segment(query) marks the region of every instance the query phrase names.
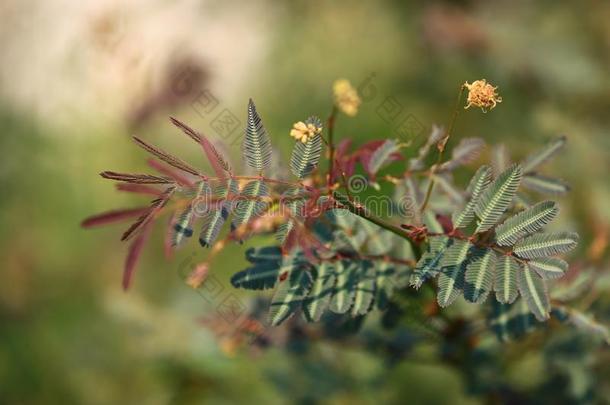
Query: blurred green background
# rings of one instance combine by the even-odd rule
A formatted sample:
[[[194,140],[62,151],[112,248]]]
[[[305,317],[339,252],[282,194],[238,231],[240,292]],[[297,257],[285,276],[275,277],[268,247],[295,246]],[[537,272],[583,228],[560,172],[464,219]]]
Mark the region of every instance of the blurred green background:
[[[340,76],[373,90],[356,118],[341,117],[337,129],[339,137],[351,137],[356,143],[395,136],[395,123],[384,120],[376,110],[389,97],[393,97],[427,134],[433,123],[447,124],[461,83],[485,78],[498,86],[504,101],[490,114],[470,110],[459,115],[455,136],[481,136],[490,144],[504,142],[517,160],[555,134],[567,134],[568,146],[547,169],[570,183],[574,191],[559,200],[562,211],[560,222],[582,234],[578,255],[584,259],[591,242],[607,239],[610,216],[610,23],[610,2],[588,0],[579,2],[479,1],[275,1],[137,0],[132,2],[57,0],[45,2],[5,0],[0,5],[0,151],[0,253],[3,261],[0,288],[0,403],[58,403],[108,404],[113,403],[285,403],[325,398],[329,403],[487,403],[489,399],[464,389],[463,370],[433,361],[405,360],[392,367],[374,353],[331,343],[319,343],[308,356],[288,355],[279,347],[262,351],[236,350],[200,320],[217,311],[221,299],[234,292],[247,306],[256,293],[231,290],[228,278],[243,266],[243,246],[224,250],[212,271],[223,288],[219,297],[208,301],[184,284],[180,265],[206,256],[194,242],[183,248],[171,262],[163,258],[161,229],[155,234],[142,259],[130,292],[121,290],[121,273],[127,246],[120,242],[121,225],[86,232],[78,226],[83,217],[108,209],[139,205],[143,198],[119,192],[97,175],[103,170],[146,171],[145,154],[133,145],[129,135],[136,134],[194,163],[204,164],[200,150],[170,124],[167,116],[174,115],[224,144],[235,165],[239,165],[239,145],[233,142],[241,136],[248,97],[253,97],[284,163],[292,141],[288,134],[291,124],[312,114],[326,117],[331,107],[331,83]],[[516,359],[497,378],[521,393],[535,390],[544,371],[536,357],[512,352]],[[213,122],[221,112],[240,121],[232,133]],[[596,370],[598,382],[609,378],[607,363]],[[598,386],[598,397],[609,399],[607,382]],[[596,260],[607,263],[608,253],[603,251]]]

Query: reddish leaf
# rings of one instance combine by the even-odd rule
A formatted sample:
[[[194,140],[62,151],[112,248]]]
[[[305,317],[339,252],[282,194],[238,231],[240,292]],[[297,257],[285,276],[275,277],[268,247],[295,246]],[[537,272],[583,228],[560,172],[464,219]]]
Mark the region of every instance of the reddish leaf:
[[[173,193],[176,187],[169,187],[156,199],[152,201],[150,206],[147,211],[142,214],[123,234],[121,240],[127,240],[136,233],[135,232],[153,220],[156,215],[166,204]]]
[[[147,162],[149,166],[156,170],[160,173],[166,176],[170,177],[179,184],[185,186],[189,187],[193,187],[194,185],[189,179],[183,176],[178,172],[163,164],[155,159],[151,158]]]
[[[161,194],[161,191],[151,186],[143,185],[139,184],[125,183],[117,183],[116,186],[117,190],[121,191],[147,195],[158,196]]]
[[[152,154],[161,160],[174,167],[177,169],[181,170],[196,176],[200,174],[198,171],[187,163],[178,158],[173,156],[166,152],[144,141],[133,135],[133,139],[137,145],[141,147],[148,152]]]
[[[108,224],[118,222],[140,216],[141,215],[148,211],[149,207],[140,207],[136,208],[116,210],[110,211],[98,214],[87,218],[80,223],[83,228],[89,228]]]
[[[124,290],[126,290],[130,287],[134,272],[139,258],[152,229],[151,223],[148,223],[143,229],[141,233],[138,236],[132,243],[129,248],[128,254],[125,262],[122,285]]]
[[[203,135],[194,130],[185,124],[174,118],[170,117],[171,122],[179,128],[186,134],[201,145],[208,160],[218,178],[224,178],[230,170],[229,165],[216,149],[212,143]]]
[[[171,178],[157,176],[145,174],[131,174],[121,173],[109,171],[105,171],[100,174],[103,178],[120,181],[128,183],[143,184],[170,184],[174,182]]]

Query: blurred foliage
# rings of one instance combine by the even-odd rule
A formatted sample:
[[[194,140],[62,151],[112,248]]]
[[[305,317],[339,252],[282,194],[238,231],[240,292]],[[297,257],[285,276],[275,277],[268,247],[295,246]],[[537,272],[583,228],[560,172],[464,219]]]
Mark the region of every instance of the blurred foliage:
[[[426,295],[406,293],[405,302],[379,319],[370,319],[363,325],[330,325],[334,339],[318,339],[297,323],[280,328],[268,342],[246,343],[222,320],[214,327],[221,301],[233,293],[255,313],[257,308],[251,294],[230,290],[229,276],[245,266],[241,251],[252,243],[223,252],[214,271],[222,290],[215,298],[197,293],[183,284],[181,268],[203,256],[201,249],[187,248],[168,263],[159,250],[148,249],[130,293],[121,292],[120,277],[125,248],[116,238],[116,228],[86,233],[77,226],[83,217],[112,205],[138,205],[138,198],[118,193],[95,174],[109,167],[136,171],[143,168],[141,152],[127,146],[135,112],[142,104],[156,108],[136,131],[156,140],[174,131],[165,117],[172,113],[211,133],[211,116],[197,114],[190,99],[171,97],[165,104],[141,98],[154,97],[129,81],[142,71],[131,72],[109,98],[96,99],[111,62],[132,63],[124,54],[110,54],[102,63],[88,54],[96,45],[93,38],[75,33],[69,45],[41,48],[38,32],[57,33],[67,12],[74,17],[77,9],[54,1],[45,6],[13,1],[0,6],[0,14],[7,23],[0,42],[3,72],[0,84],[0,119],[3,124],[0,167],[0,251],[5,261],[0,293],[0,403],[291,403],[380,403],[602,403],[610,398],[608,347],[567,325],[554,322],[514,342],[470,341],[457,317],[448,336],[435,336],[427,327],[422,306]],[[201,3],[193,18],[223,18],[207,40],[219,56],[206,64],[195,58],[195,68],[212,71],[209,85],[221,106],[244,118],[246,98],[255,98],[273,141],[288,153],[290,125],[310,113],[325,117],[330,109],[329,89],[334,78],[345,77],[357,84],[371,78],[376,93],[365,101],[357,120],[342,120],[336,132],[360,144],[372,138],[395,137],[396,121],[385,121],[377,109],[390,96],[403,105],[402,116],[413,115],[426,134],[433,123],[446,124],[460,83],[485,76],[499,86],[504,102],[491,114],[470,113],[459,116],[454,139],[480,135],[490,144],[505,142],[514,159],[520,159],[551,136],[566,133],[570,146],[550,164],[553,171],[574,186],[572,192],[560,199],[562,224],[580,232],[582,242],[572,260],[590,264],[595,273],[607,272],[581,303],[600,323],[610,323],[608,248],[610,216],[610,136],[610,78],[606,72],[610,61],[610,5],[600,1],[562,2],[541,1],[335,2],[301,0],[293,2],[263,2],[255,16],[266,15],[269,43],[249,42],[247,32],[234,36],[221,28],[252,19],[252,10],[239,1]],[[214,70],[226,56],[245,53],[261,55],[262,63],[229,74]],[[187,140],[174,141],[169,149],[195,162],[202,157]],[[143,20],[152,8],[163,17],[165,2],[136,2],[131,11]],[[153,40],[140,46],[171,61],[180,41],[157,50]],[[157,39],[180,27],[157,17],[153,25]],[[171,84],[171,67],[155,73]],[[245,76],[238,91],[230,85]],[[238,147],[228,146],[237,163]],[[79,21],[91,24],[85,11]],[[398,325],[391,333],[382,324]],[[42,57],[54,52],[64,59]]]

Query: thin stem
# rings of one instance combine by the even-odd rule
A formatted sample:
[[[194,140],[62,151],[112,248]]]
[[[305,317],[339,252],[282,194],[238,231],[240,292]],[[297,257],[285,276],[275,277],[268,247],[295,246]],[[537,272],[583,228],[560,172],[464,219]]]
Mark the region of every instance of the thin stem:
[[[462,84],[460,88],[448,130],[446,136],[439,142],[438,147],[439,152],[436,164],[431,167],[430,174],[430,179],[425,198],[420,209],[421,213],[424,212],[430,199],[435,183],[435,181],[433,177],[439,165],[441,164],[445,147],[452,133],[455,123],[460,107],[461,100],[465,86]]]
[[[345,208],[354,214],[359,216],[401,237],[406,239],[410,239],[408,233],[402,230],[401,228],[387,222],[375,216],[365,207],[359,204],[355,203],[351,201],[343,195],[335,192],[333,195],[338,202]]]
[[[327,143],[329,154],[329,168],[327,176],[327,184],[329,196],[332,192],[332,180],[334,165],[334,154],[335,152],[333,136],[334,132],[334,128],[336,117],[337,109],[334,104],[327,122],[328,136],[328,143]]]

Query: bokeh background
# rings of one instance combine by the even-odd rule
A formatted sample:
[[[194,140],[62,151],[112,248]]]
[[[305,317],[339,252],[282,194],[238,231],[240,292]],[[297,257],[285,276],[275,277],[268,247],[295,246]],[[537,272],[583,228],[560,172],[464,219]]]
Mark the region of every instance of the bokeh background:
[[[392,365],[373,352],[334,343],[319,343],[307,354],[291,354],[278,347],[255,352],[234,347],[201,319],[216,312],[221,299],[231,292],[228,277],[243,266],[243,247],[225,249],[213,271],[225,290],[217,300],[208,301],[184,283],[180,266],[206,256],[196,244],[189,244],[170,262],[163,257],[161,231],[156,234],[143,257],[130,292],[121,291],[121,273],[127,246],[119,242],[120,225],[87,232],[78,226],[84,217],[103,210],[140,204],[141,198],[117,191],[97,174],[104,170],[145,171],[145,155],[129,139],[134,133],[192,162],[204,163],[199,149],[170,125],[169,114],[177,117],[222,143],[236,165],[248,97],[253,97],[278,150],[287,156],[292,141],[287,134],[292,123],[313,114],[326,117],[331,107],[331,84],[337,77],[374,85],[356,118],[341,117],[337,133],[358,142],[395,136],[395,126],[377,113],[380,103],[392,96],[427,134],[433,123],[447,124],[460,83],[485,78],[497,85],[504,100],[491,114],[469,111],[459,116],[455,136],[482,136],[489,144],[506,143],[514,159],[521,158],[552,136],[566,133],[569,145],[547,169],[572,184],[573,192],[559,199],[562,211],[559,222],[580,232],[583,240],[576,255],[604,266],[610,218],[610,3],[602,1],[376,1],[273,1],[153,0],[39,1],[3,0],[0,4],[0,246],[0,403],[73,403],[277,403],[326,401],[332,403],[410,402],[415,403],[486,403],[492,400],[464,387],[463,374],[469,371],[433,360],[406,359]],[[535,350],[521,352],[512,348],[513,359],[497,378],[519,393],[535,392],[548,372]],[[595,402],[610,398],[607,348],[587,375],[595,381]],[[220,114],[239,121],[234,132],[223,129],[213,122]],[[250,307],[255,293],[239,291],[236,296]],[[578,379],[573,397],[562,397],[568,402],[578,402]]]

